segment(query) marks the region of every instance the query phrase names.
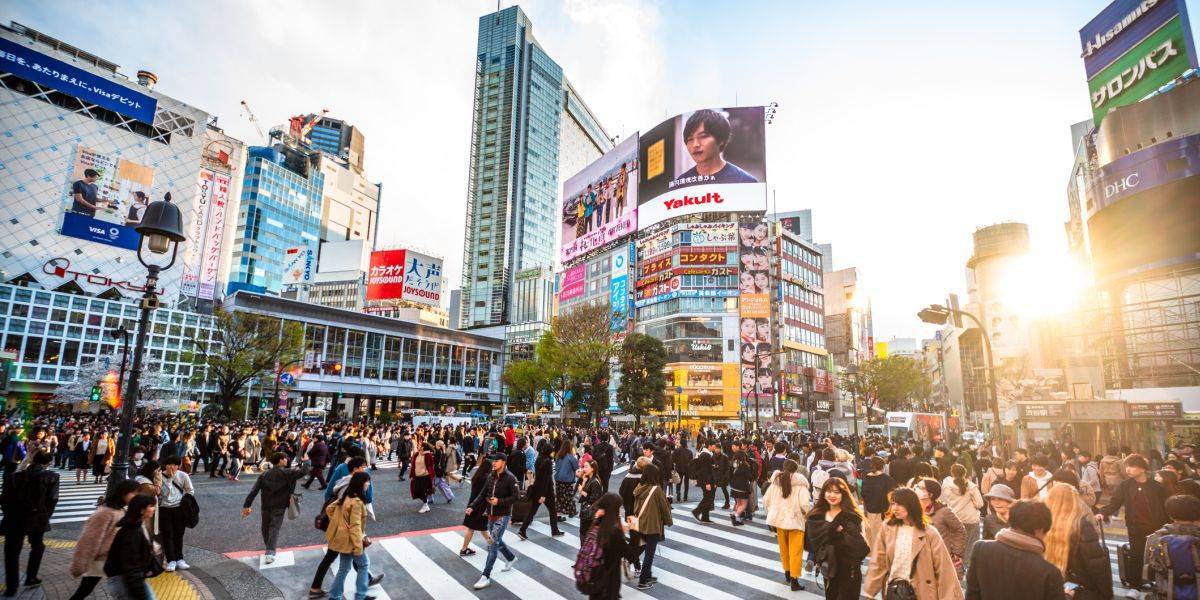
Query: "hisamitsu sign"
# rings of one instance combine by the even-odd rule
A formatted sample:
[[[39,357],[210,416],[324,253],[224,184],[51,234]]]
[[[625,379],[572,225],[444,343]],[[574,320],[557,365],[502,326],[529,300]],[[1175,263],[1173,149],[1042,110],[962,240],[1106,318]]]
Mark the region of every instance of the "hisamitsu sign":
[[[153,124],[157,102],[153,97],[123,86],[104,77],[74,66],[7,39],[0,38],[0,70],[76,97],[84,101],[149,124]]]

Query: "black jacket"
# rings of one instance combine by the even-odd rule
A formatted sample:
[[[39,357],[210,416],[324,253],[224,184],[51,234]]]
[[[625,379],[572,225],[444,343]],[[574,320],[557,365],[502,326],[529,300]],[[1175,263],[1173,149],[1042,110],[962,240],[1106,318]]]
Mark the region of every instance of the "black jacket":
[[[1103,546],[1090,515],[1085,515],[1081,520],[1078,539],[1074,541],[1068,558],[1067,581],[1076,583],[1087,590],[1086,596],[1082,593],[1076,592],[1075,600],[1109,599],[1113,598],[1113,579],[1107,547]]]
[[[601,567],[592,574],[593,580],[600,584],[596,592],[588,596],[589,600],[615,600],[620,598],[621,584],[622,560],[637,561],[638,547],[629,543],[621,529],[617,528],[610,533],[608,544],[604,546]]]
[[[1121,507],[1125,507],[1125,520],[1130,531],[1148,534],[1160,528],[1168,521],[1165,511],[1166,492],[1162,485],[1153,479],[1149,477],[1145,483],[1139,484],[1134,479],[1127,479],[1121,482],[1114,490],[1108,504],[1100,512],[1107,517],[1114,515]],[[1147,501],[1149,522],[1135,522],[1130,508],[1138,491],[1140,485]]]
[[[863,561],[868,555],[870,550],[862,533],[862,519],[857,513],[843,510],[831,521],[826,521],[825,512],[814,511],[806,518],[804,542],[805,549],[815,558],[821,557],[823,552],[831,552],[835,575],[859,570]]]
[[[863,506],[865,513],[880,514],[887,512],[889,506],[888,493],[897,487],[896,480],[887,474],[872,475],[868,473],[862,477],[861,485],[862,489]]]
[[[517,501],[519,493],[518,483],[515,477],[507,469],[497,477],[494,471],[490,473],[481,491],[469,505],[473,512],[484,511],[491,516],[500,517],[509,515],[513,504]],[[492,505],[487,501],[492,497],[496,497],[498,501],[496,505]]]
[[[262,491],[262,510],[267,511],[287,508],[291,496],[295,490],[296,481],[309,474],[310,467],[306,464],[298,468],[285,468],[273,467],[257,478],[253,487],[244,501],[244,508],[250,508],[256,495]]]
[[[691,475],[698,486],[703,487],[703,486],[716,483],[716,462],[712,454],[706,451],[701,451],[696,455],[691,464]]]
[[[1043,558],[1042,554],[1013,547],[999,541],[982,541],[975,544],[966,575],[967,585],[966,600],[1062,600],[1064,596],[1063,586],[1064,580],[1057,568]]]
[[[43,533],[50,530],[50,519],[59,500],[59,474],[34,464],[26,470],[13,474],[0,497],[0,504],[3,508],[3,520],[0,524],[0,530],[6,534]]]
[[[908,481],[913,475],[915,467],[913,463],[912,459],[896,458],[890,462],[888,469],[888,473],[895,481],[904,483]]]
[[[595,447],[593,451],[593,458],[597,463],[600,477],[606,481],[609,477],[613,469],[614,457],[613,447],[605,440],[601,440]]]
[[[713,466],[714,483],[719,486],[725,486],[729,484],[731,473],[731,462],[727,454],[721,453],[713,457],[714,468]]]
[[[983,528],[982,539],[987,540],[994,540],[997,533],[1009,525],[999,518],[993,510],[983,517]]]
[[[528,490],[531,498],[536,502],[537,498],[544,497],[549,498],[554,495],[554,463],[552,458],[547,453],[540,453],[535,461],[534,474],[534,481]]]
[[[133,582],[156,575],[162,571],[154,555],[152,546],[140,522],[120,527],[115,535],[104,565],[104,573],[111,577],[120,577]],[[136,593],[141,590],[141,586],[130,585],[129,589],[134,589]]]
[[[693,454],[691,450],[685,447],[681,446],[673,450],[672,457],[676,472],[680,474],[681,478],[690,476],[691,472],[691,465],[693,458]]]

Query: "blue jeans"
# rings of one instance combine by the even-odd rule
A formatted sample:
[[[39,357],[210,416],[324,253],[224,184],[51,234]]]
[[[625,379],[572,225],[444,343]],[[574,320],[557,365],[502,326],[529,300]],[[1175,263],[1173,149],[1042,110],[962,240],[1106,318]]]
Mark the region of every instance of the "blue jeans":
[[[502,539],[504,533],[510,520],[510,516],[506,515],[493,520],[489,520],[488,525],[488,531],[492,541],[488,545],[488,549],[485,566],[482,575],[485,577],[490,577],[498,553],[502,553],[507,561],[511,561],[515,559],[515,555]]]
[[[355,556],[351,553],[339,553],[339,564],[337,573],[332,583],[329,593],[330,600],[341,600],[343,596],[344,584],[351,566],[356,570],[355,588],[355,600],[362,600],[366,597],[369,586],[369,559],[364,549],[363,554]]]
[[[657,546],[661,536],[657,534],[647,534],[639,536],[644,543],[641,550],[643,554],[641,558],[641,565],[639,583],[647,583],[652,576],[653,562]]]

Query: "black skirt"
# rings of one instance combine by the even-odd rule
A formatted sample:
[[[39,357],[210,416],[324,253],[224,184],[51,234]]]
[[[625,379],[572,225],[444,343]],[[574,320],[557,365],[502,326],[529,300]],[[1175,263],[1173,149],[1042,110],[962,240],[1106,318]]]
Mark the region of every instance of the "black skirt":
[[[487,521],[487,517],[484,511],[473,511],[472,514],[465,515],[463,520],[462,525],[471,530],[478,531],[486,531],[488,523]]]

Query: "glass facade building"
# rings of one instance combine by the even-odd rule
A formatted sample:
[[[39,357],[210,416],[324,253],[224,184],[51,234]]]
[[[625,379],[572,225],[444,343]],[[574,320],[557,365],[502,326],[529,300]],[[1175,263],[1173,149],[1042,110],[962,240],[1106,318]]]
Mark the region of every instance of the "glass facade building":
[[[467,215],[464,234],[464,258],[461,306],[461,326],[469,328],[516,323],[512,313],[516,273],[538,267],[552,268],[555,263],[559,220],[559,180],[564,169],[580,169],[612,146],[603,129],[565,79],[561,68],[533,38],[531,22],[519,7],[514,6],[479,18]],[[569,139],[569,155],[563,155],[563,139]],[[575,144],[581,134],[589,143]],[[540,315],[538,320],[547,320],[550,315]]]
[[[252,147],[248,154],[229,276],[229,293],[241,290],[277,294],[281,292],[286,250],[291,247],[306,246],[315,252],[319,250],[323,196],[324,176],[318,168],[319,153],[301,150],[280,142],[273,147]]]

